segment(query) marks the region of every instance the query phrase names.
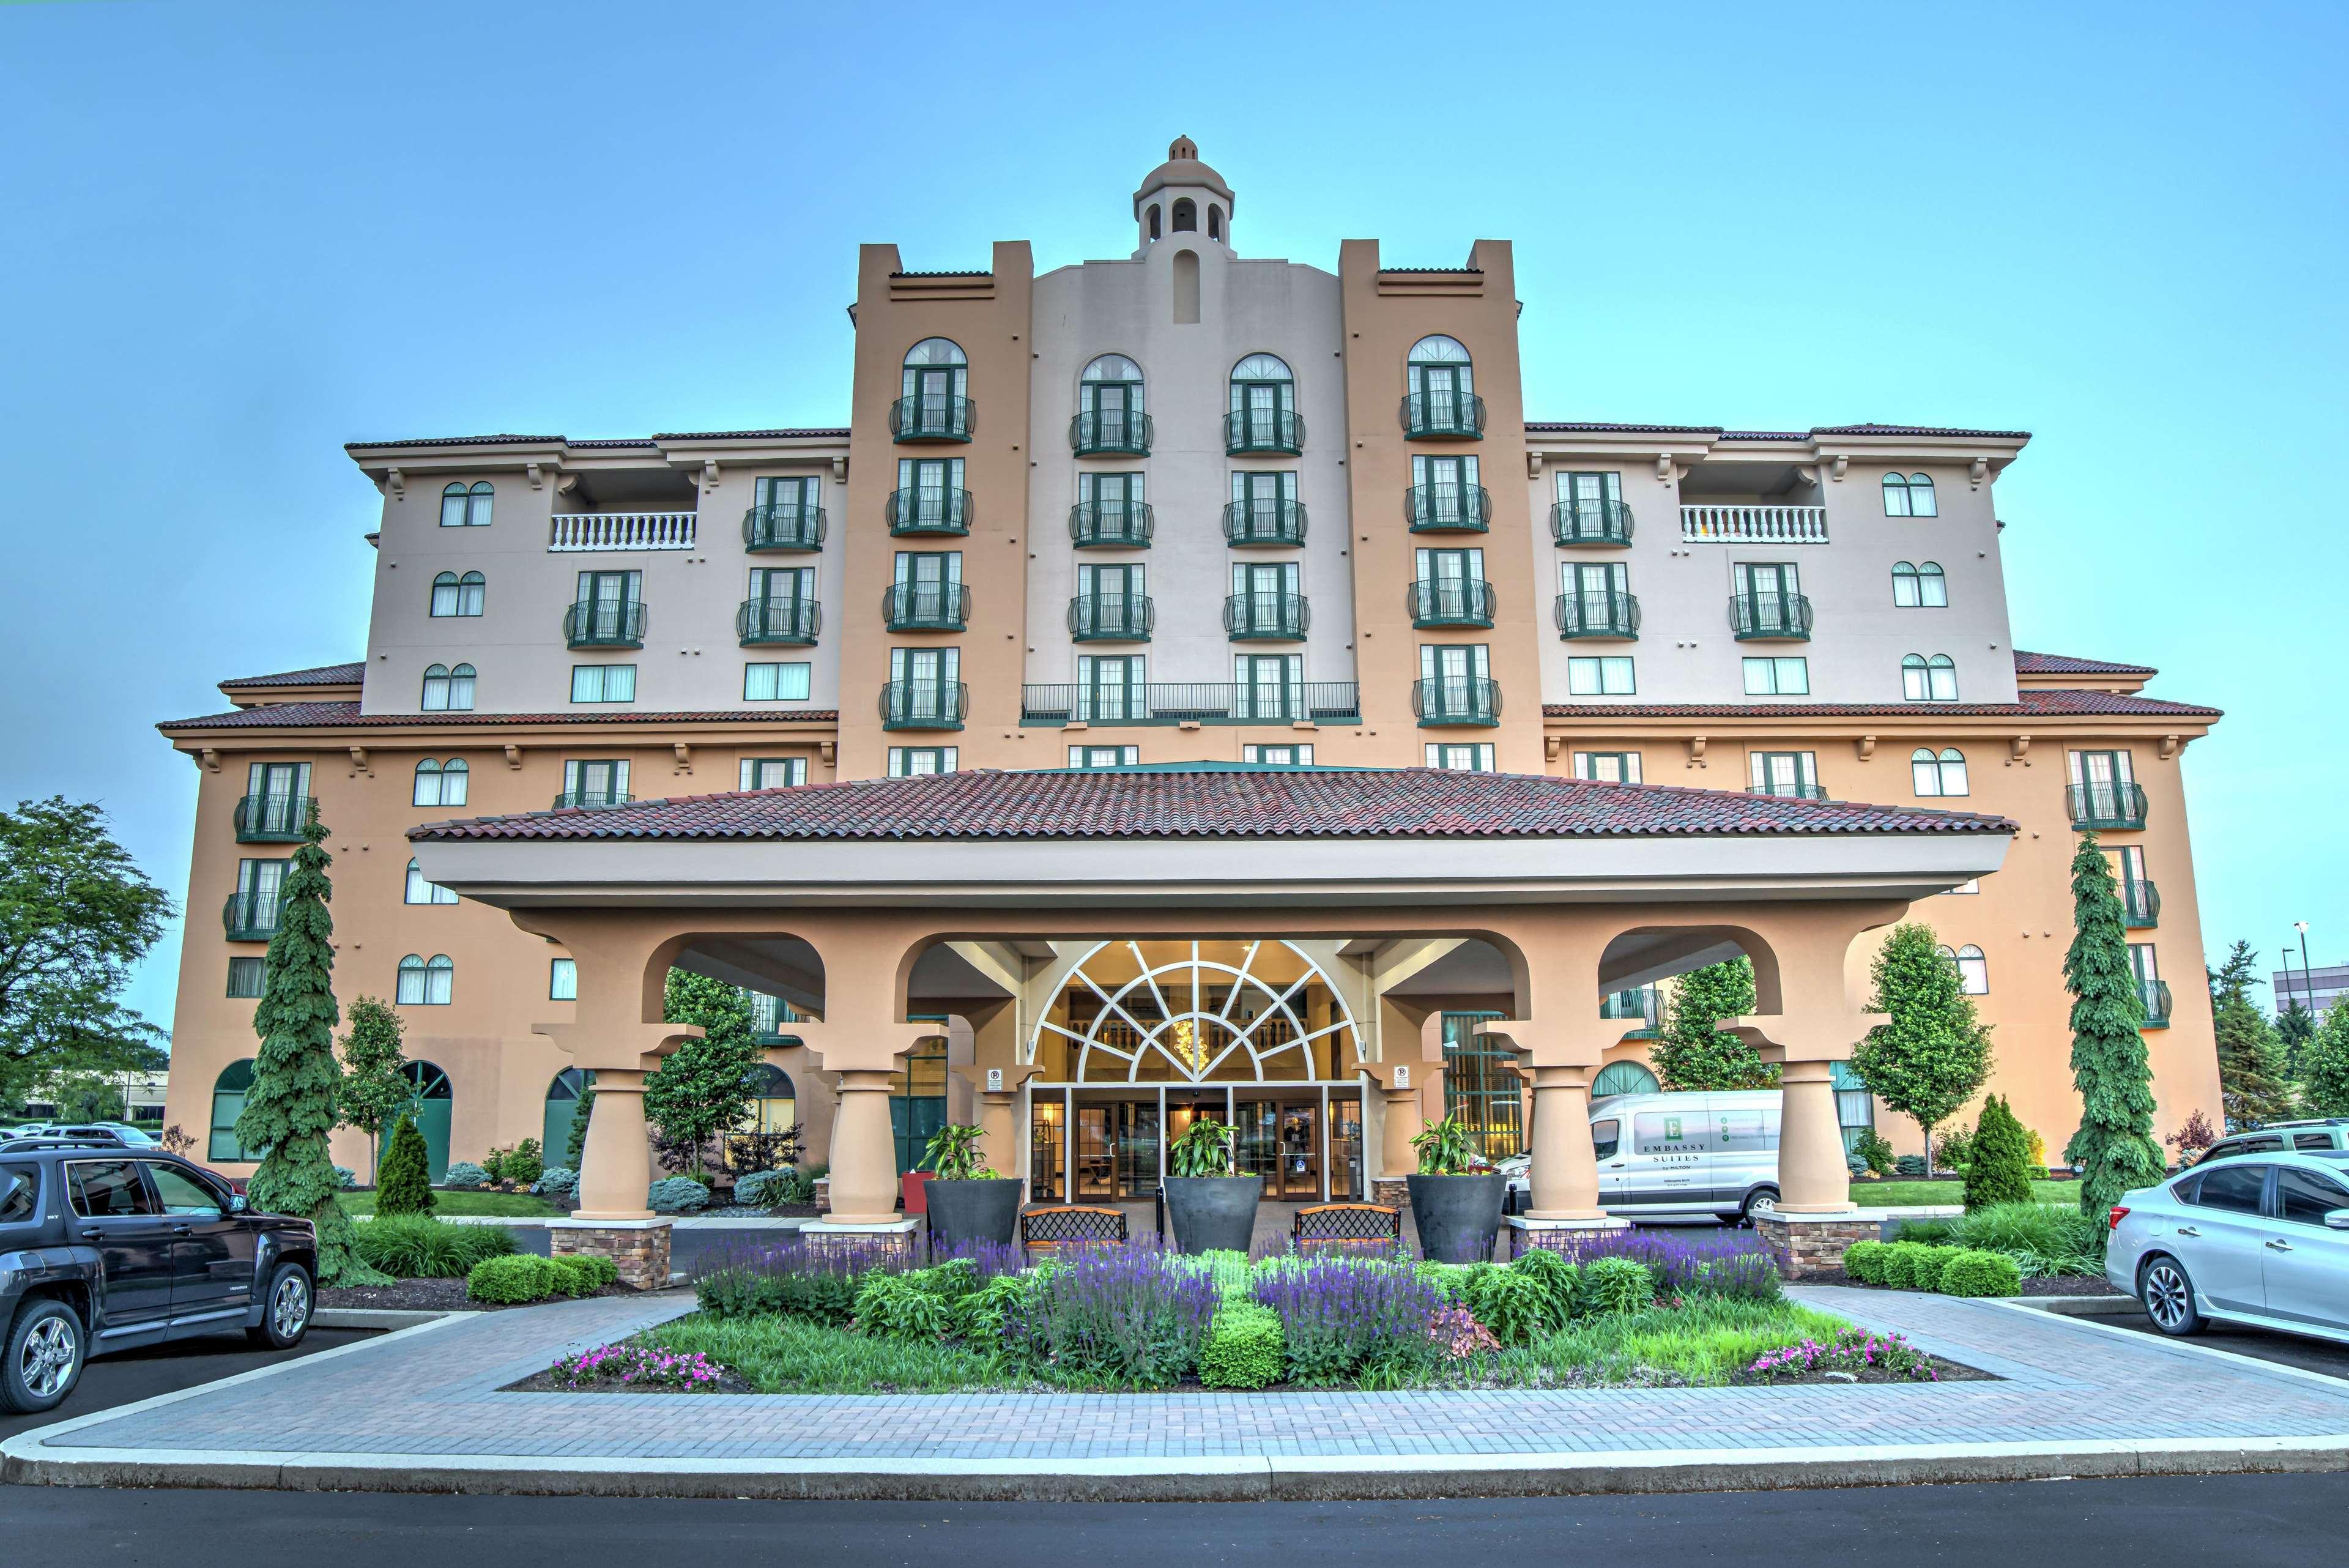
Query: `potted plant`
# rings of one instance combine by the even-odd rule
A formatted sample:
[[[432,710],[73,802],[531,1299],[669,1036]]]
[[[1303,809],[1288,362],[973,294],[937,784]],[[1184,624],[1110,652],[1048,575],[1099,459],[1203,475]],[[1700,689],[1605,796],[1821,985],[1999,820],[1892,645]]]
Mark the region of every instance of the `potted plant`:
[[[1173,1173],[1164,1184],[1168,1217],[1179,1251],[1194,1254],[1213,1251],[1248,1251],[1263,1181],[1261,1175],[1236,1175],[1232,1150],[1233,1128],[1204,1115],[1198,1117],[1168,1147]]]
[[[1018,1179],[999,1177],[981,1160],[978,1147],[983,1133],[977,1126],[949,1124],[941,1127],[928,1143],[925,1158],[932,1170],[926,1189],[927,1223],[933,1246],[981,1240],[1009,1246],[1015,1240],[1023,1184]]]
[[[1508,1179],[1485,1168],[1486,1163],[1472,1146],[1468,1129],[1454,1116],[1426,1127],[1411,1143],[1419,1155],[1420,1169],[1406,1179],[1423,1258],[1439,1263],[1489,1261],[1502,1220]]]

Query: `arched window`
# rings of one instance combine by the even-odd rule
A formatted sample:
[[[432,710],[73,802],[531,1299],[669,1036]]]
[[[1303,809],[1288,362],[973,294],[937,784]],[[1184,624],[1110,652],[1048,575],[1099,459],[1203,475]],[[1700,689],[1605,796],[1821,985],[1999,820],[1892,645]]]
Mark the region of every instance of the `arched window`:
[[[1421,338],[1410,350],[1407,368],[1408,394],[1405,410],[1406,431],[1414,434],[1481,433],[1481,421],[1474,397],[1473,367],[1467,349],[1454,338],[1439,334]]]
[[[447,711],[450,707],[451,675],[447,666],[436,663],[428,667],[423,678],[421,706],[427,711]]]
[[[1938,511],[1933,481],[1930,475],[1920,472],[1906,475],[1897,472],[1888,472],[1883,476],[1882,486],[1886,516],[1935,517]]]
[[[419,806],[438,806],[440,803],[440,763],[428,757],[416,763],[412,800],[412,804]]]
[[[479,617],[484,612],[485,579],[480,571],[470,571],[462,575],[444,571],[436,576],[432,586],[429,613],[432,618]]]
[[[548,1166],[567,1165],[572,1131],[578,1114],[580,1101],[593,1081],[591,1073],[574,1067],[564,1069],[550,1081],[544,1098],[541,1146]]]
[[[462,806],[468,803],[470,768],[463,759],[450,758],[443,763],[440,772],[440,794],[438,805],[444,806]]]
[[[1891,570],[1894,601],[1898,607],[1915,607],[1920,605],[1919,573],[1914,564],[1905,560],[1896,562]]]
[[[468,486],[461,483],[451,483],[444,488],[440,524],[442,527],[487,526],[492,521],[493,486],[484,480]]]
[[[1915,794],[1921,797],[1964,796],[1971,794],[1966,764],[1962,753],[1953,748],[1942,750],[1937,753],[1930,748],[1919,748],[1912,753],[1912,782]]]
[[[1294,379],[1289,367],[1278,357],[1262,352],[1247,355],[1236,364],[1230,375],[1227,446],[1232,451],[1295,449],[1299,443],[1296,423]]]
[[[782,1069],[767,1064],[759,1069],[751,1085],[751,1100],[742,1130],[767,1133],[785,1132],[797,1124],[796,1092],[792,1080]]]
[[[460,900],[452,890],[429,881],[420,871],[418,860],[412,859],[408,863],[404,900],[409,905],[454,905]]]
[[[1147,237],[1154,242],[1162,236],[1161,207],[1154,202],[1146,211]]]
[[[959,347],[948,338],[930,337],[918,342],[906,353],[902,374],[902,406],[892,427],[895,434],[967,439],[971,431],[968,399],[968,360]]]
[[[1656,1075],[1642,1064],[1632,1061],[1619,1061],[1601,1069],[1592,1083],[1590,1096],[1592,1099],[1617,1095],[1657,1092],[1661,1085]]]
[[[212,1094],[207,1159],[218,1162],[242,1162],[259,1159],[261,1151],[245,1149],[237,1137],[234,1127],[244,1106],[254,1079],[254,1063],[251,1057],[232,1062],[217,1077]]]
[[[471,711],[474,708],[476,672],[471,663],[458,663],[448,671],[446,709],[450,711]],[[429,674],[428,670],[428,694],[429,688]],[[429,709],[432,704],[428,701],[426,705]]]
[[[1146,433],[1136,427],[1143,411],[1143,378],[1140,366],[1124,355],[1112,353],[1097,357],[1086,366],[1081,377],[1078,445],[1080,451],[1143,451],[1148,446]]]
[[[1989,992],[1987,963],[1983,950],[1978,946],[1969,944],[1959,948],[1951,955],[1959,971],[1963,993],[1970,995],[1984,995]],[[1945,947],[1939,950],[1949,955],[1951,950]]]
[[[1223,228],[1223,213],[1219,204],[1210,203],[1208,211],[1208,220],[1207,235],[1212,240],[1220,241],[1224,238]]]
[[[1196,205],[1191,199],[1184,198],[1174,202],[1172,215],[1172,231],[1176,232],[1195,232],[1197,228]]]
[[[1917,567],[1918,603],[1922,607],[1946,607],[1949,602],[1946,577],[1942,568],[1938,563],[1928,561]]]
[[[447,955],[435,955],[429,961],[411,953],[402,958],[398,963],[395,1001],[399,1005],[446,1005],[451,1002],[453,990],[453,962]]]
[[[1949,656],[1938,654],[1930,658],[1911,653],[1902,659],[1903,699],[1912,701],[1958,701],[1958,690],[1953,660]]]

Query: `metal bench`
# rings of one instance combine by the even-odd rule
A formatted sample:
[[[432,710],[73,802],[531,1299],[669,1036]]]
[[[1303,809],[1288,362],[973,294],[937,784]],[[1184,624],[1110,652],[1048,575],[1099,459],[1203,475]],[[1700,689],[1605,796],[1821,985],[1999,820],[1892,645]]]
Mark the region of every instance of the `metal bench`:
[[[1291,1233],[1292,1249],[1300,1253],[1316,1247],[1393,1249],[1401,1246],[1401,1209],[1393,1205],[1355,1201],[1341,1201],[1302,1206],[1293,1215]]]
[[[1128,1219],[1123,1208],[1072,1204],[1041,1206],[1022,1210],[1019,1220],[1020,1244],[1023,1250],[1050,1251],[1071,1246],[1125,1242],[1128,1235]]]

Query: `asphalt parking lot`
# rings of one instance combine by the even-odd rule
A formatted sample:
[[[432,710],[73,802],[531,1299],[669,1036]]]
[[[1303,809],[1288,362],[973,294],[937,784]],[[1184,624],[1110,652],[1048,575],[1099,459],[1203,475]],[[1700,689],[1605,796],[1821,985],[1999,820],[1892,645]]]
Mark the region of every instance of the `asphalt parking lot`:
[[[2201,1333],[2178,1343],[2243,1355],[2349,1381],[2349,1345],[2213,1322]],[[2164,1336],[2140,1311],[2123,1315],[2095,1318],[2095,1323],[2156,1337]]]
[[[240,1333],[182,1341],[96,1359],[88,1363],[72,1394],[54,1411],[29,1417],[0,1413],[0,1439],[34,1428],[204,1384],[285,1360],[316,1354],[370,1336],[371,1331],[314,1329],[295,1349],[281,1352],[256,1350]]]

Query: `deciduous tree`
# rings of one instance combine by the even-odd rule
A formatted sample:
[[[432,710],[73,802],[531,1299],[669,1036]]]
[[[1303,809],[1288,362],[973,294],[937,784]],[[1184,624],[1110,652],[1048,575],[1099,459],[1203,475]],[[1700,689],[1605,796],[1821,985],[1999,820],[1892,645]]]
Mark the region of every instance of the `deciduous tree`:
[[[369,1183],[378,1180],[380,1169],[380,1137],[394,1118],[410,1103],[415,1089],[404,1074],[403,1023],[392,1008],[375,997],[362,996],[353,1001],[347,1016],[350,1027],[341,1042],[342,1075],[338,1102],[344,1124],[366,1134],[369,1142]]]
[[[644,1083],[644,1110],[662,1142],[688,1149],[685,1163],[697,1180],[704,1175],[703,1147],[718,1134],[740,1123],[751,1101],[753,1081],[764,1057],[754,1042],[752,1011],[747,996],[740,988],[674,968],[666,981],[664,1017],[667,1022],[701,1025],[702,1036],[684,1042]]]
[[[2302,1085],[2309,1109],[2320,1116],[2349,1116],[2349,1002],[2337,1002],[2325,1012],[2305,1051]]]
[[[1908,922],[1892,929],[1872,963],[1873,1009],[1889,1014],[1888,1022],[1872,1029],[1854,1051],[1851,1064],[1872,1093],[1894,1111],[1917,1120],[1924,1135],[1928,1174],[1933,1169],[1933,1131],[1971,1098],[1987,1078],[1991,1064],[1990,1028],[1981,1024],[1954,960],[1943,953],[1930,927]]]

